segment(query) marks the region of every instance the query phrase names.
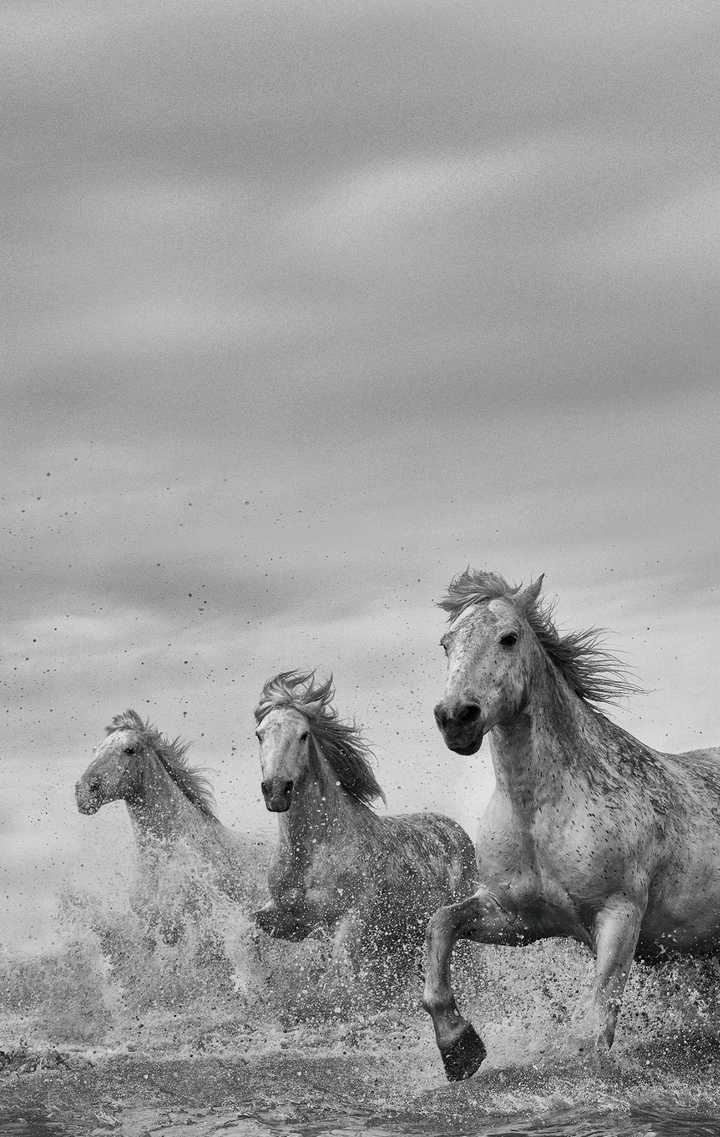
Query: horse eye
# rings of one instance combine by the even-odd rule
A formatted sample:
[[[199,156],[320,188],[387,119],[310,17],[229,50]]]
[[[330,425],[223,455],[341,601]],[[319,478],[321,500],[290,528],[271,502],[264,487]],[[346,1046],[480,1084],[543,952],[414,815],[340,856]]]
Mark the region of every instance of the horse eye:
[[[134,755],[136,752],[136,748],[133,746],[129,746],[124,748],[124,753],[127,755]]]
[[[306,730],[301,733],[299,737],[299,740],[301,743],[306,741],[310,733]]]
[[[518,635],[514,632],[509,632],[500,637],[499,640],[500,645],[506,648],[512,648],[518,641]]]

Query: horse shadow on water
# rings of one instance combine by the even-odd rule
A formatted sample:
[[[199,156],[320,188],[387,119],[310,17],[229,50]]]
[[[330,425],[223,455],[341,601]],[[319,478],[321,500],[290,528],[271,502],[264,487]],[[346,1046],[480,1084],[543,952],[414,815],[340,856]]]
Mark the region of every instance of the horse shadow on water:
[[[580,1053],[606,1055],[613,1041],[624,989],[633,958],[653,965],[680,955],[713,956],[720,945],[720,749],[703,749],[679,755],[663,754],[640,742],[601,713],[599,706],[633,690],[613,658],[600,647],[596,630],[559,635],[541,598],[542,577],[524,589],[513,588],[498,574],[468,569],[453,580],[440,606],[449,613],[450,628],[440,640],[448,659],[446,691],[434,714],[447,746],[459,755],[475,755],[487,734],[497,786],[480,824],[477,851],[481,886],[471,897],[437,910],[428,927],[424,1005],[433,1020],[437,1042],[449,1080],[470,1077],[487,1053],[479,1035],[458,1010],[451,983],[450,962],[455,943],[463,938],[479,943],[520,946],[548,937],[572,937],[595,955],[595,978],[567,1033]]]
[[[389,990],[418,963],[428,919],[438,906],[466,895],[477,883],[474,847],[464,830],[449,818],[433,813],[379,817],[370,803],[384,796],[369,762],[370,752],[357,727],[340,721],[334,708],[332,679],[315,686],[315,675],[289,671],[277,675],[265,684],[255,714],[262,772],[261,786],[267,809],[278,814],[278,842],[271,860],[268,877],[270,900],[254,915],[258,926],[270,936],[295,942],[318,934],[332,937],[330,966],[360,975],[379,992]]]

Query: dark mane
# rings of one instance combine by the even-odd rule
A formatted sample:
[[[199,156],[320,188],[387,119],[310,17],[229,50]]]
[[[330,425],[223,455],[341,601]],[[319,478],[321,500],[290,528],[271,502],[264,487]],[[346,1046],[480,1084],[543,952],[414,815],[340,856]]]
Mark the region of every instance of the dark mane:
[[[129,709],[121,714],[114,716],[110,725],[105,729],[108,734],[121,730],[130,729],[140,734],[145,745],[153,750],[168,775],[193,805],[207,817],[215,819],[213,790],[208,779],[199,769],[190,766],[187,757],[187,752],[190,744],[178,738],[171,740],[162,734],[147,720],[143,721],[134,710]]]
[[[314,686],[316,672],[301,673],[295,670],[277,674],[264,685],[255,714],[258,724],[275,707],[291,707],[305,715],[309,722],[312,736],[328,761],[341,785],[352,796],[367,805],[379,798],[385,801],[385,796],[376,779],[370,764],[372,753],[356,725],[341,722],[331,704],[335,693],[331,676],[326,683]]]
[[[522,587],[510,585],[500,574],[468,568],[451,581],[447,594],[439,603],[439,607],[449,613],[449,623],[454,622],[468,607],[501,597],[519,603],[524,615],[549,659],[558,669],[572,690],[585,702],[597,705],[610,703],[639,690],[630,680],[618,658],[603,648],[601,643],[602,629],[591,628],[562,635],[557,631],[553,619],[553,606],[536,598],[522,602]]]

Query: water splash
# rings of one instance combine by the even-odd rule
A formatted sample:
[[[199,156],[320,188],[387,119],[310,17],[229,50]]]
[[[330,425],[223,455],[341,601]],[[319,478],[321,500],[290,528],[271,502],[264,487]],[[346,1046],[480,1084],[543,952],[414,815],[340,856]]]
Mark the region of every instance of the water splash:
[[[461,945],[455,956],[454,982],[460,1002],[483,1033],[490,1054],[480,1076],[458,1087],[446,1087],[428,1019],[420,1009],[422,960],[404,976],[379,975],[371,963],[357,973],[335,957],[327,935],[295,944],[271,940],[255,929],[250,914],[264,898],[264,869],[255,849],[248,849],[247,898],[238,905],[214,888],[201,865],[178,861],[170,865],[156,889],[123,882],[100,894],[77,888],[65,890],[57,912],[55,946],[38,955],[0,954],[0,1028],[4,1053],[18,1056],[13,1067],[64,1077],[62,1061],[109,1070],[130,1097],[145,1062],[155,1071],[183,1068],[176,1088],[220,1085],[222,1071],[235,1070],[236,1081],[273,1071],[273,1087],[261,1090],[285,1107],[289,1085],[307,1101],[373,1114],[419,1119],[426,1128],[489,1126],[492,1118],[539,1116],[586,1108],[617,1117],[641,1108],[712,1110],[720,1071],[720,974],[717,960],[669,962],[657,969],[632,968],[612,1061],[604,1069],[581,1064],[567,1050],[568,1027],[576,1002],[593,975],[591,955],[573,943],[551,940],[520,950]],[[301,1076],[316,1089],[297,1091]]]

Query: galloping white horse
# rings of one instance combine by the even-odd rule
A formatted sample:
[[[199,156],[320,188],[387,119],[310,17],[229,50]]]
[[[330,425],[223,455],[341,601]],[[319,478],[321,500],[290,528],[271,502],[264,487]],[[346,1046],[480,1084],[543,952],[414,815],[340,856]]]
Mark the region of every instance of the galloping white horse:
[[[271,899],[255,916],[258,925],[269,934],[286,939],[303,939],[319,926],[334,929],[336,950],[347,950],[351,958],[363,955],[406,957],[408,963],[422,939],[427,920],[438,904],[458,899],[477,881],[473,844],[462,828],[447,817],[429,813],[379,818],[369,804],[383,795],[368,761],[369,751],[356,727],[340,722],[332,705],[332,680],[314,687],[314,673],[285,672],[265,683],[256,712],[262,771],[262,789],[268,810],[278,813],[279,840],[270,865],[268,882]]]
[[[455,942],[462,937],[485,943],[520,945],[545,937],[573,937],[596,954],[595,981],[576,1023],[581,1044],[606,1050],[612,1044],[625,982],[634,957],[654,961],[670,952],[711,953],[720,948],[720,750],[702,750],[680,755],[659,754],[605,717],[595,706],[633,689],[619,674],[616,662],[599,647],[595,630],[560,636],[540,598],[542,577],[525,589],[513,588],[497,574],[468,570],[453,580],[441,605],[450,615],[450,628],[441,641],[449,661],[445,694],[434,713],[447,746],[458,754],[473,755],[488,735],[497,786],[480,825],[477,849],[482,885],[472,896],[436,912],[427,930],[428,960],[424,1005],[433,1018],[437,1041],[449,1079],[469,1078],[486,1056],[482,1040],[457,1009],[451,986],[450,959]]]
[[[207,778],[187,762],[188,745],[178,739],[170,740],[131,709],[113,718],[106,737],[97,748],[93,760],[76,785],[76,801],[80,813],[95,814],[106,802],[125,800],[141,858],[155,862],[182,844],[208,864],[217,886],[235,901],[244,898],[243,880],[247,873],[248,846],[217,819],[214,813],[212,792]]]

